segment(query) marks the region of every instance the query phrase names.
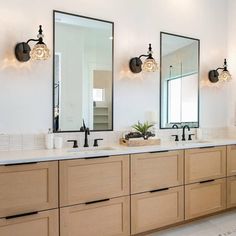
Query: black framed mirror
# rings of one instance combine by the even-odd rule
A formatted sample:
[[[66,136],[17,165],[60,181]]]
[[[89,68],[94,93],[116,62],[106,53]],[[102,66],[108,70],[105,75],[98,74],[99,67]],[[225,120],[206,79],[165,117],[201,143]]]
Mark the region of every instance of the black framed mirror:
[[[114,51],[114,23],[109,21],[82,16],[54,10],[53,15],[53,38],[54,42],[53,55],[53,128],[54,132],[79,132],[84,120],[87,127],[92,131],[113,131],[113,73]]]
[[[200,58],[200,40],[193,38],[164,32],[160,32],[160,68],[160,129],[170,129],[175,123],[182,127],[182,126],[187,125],[191,128],[199,128],[199,84],[200,64],[199,66]]]

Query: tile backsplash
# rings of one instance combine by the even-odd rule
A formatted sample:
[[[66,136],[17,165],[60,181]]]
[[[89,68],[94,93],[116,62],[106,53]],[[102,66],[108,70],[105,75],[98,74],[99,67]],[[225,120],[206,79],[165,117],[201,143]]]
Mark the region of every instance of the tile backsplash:
[[[0,134],[0,151],[7,151],[28,150],[45,149],[45,134]],[[197,138],[197,134],[201,133],[201,139],[220,138],[225,138],[227,137],[232,138],[236,138],[236,128],[227,128],[224,127],[220,128],[206,128],[198,130],[199,132],[195,129],[191,129],[191,133],[195,134],[195,139]],[[93,146],[94,139],[99,138],[103,138],[103,141],[100,141],[99,145],[104,146],[119,144],[119,139],[125,131],[114,131],[112,132],[91,132],[91,135],[89,135],[89,145]],[[84,137],[84,133],[58,133],[54,136],[59,136],[63,138],[63,147],[68,148],[72,147],[72,143],[68,143],[67,140],[74,139],[78,140],[79,147],[83,147]],[[169,141],[173,140],[172,134],[177,134],[182,135],[182,129],[176,130],[171,129],[169,130],[162,130],[156,129],[156,136],[163,141]]]

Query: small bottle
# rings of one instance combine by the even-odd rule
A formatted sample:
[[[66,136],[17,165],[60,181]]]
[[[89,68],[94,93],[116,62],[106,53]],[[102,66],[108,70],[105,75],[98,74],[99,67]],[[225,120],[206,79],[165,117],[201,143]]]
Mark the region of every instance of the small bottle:
[[[54,134],[53,134],[51,129],[49,128],[48,132],[45,136],[45,145],[47,149],[53,149],[54,147]]]

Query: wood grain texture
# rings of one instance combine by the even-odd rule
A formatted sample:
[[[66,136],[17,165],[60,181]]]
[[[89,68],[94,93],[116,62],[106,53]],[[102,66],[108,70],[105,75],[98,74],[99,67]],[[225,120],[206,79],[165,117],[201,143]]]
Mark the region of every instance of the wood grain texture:
[[[155,153],[148,153],[131,155],[131,193],[138,193],[157,189],[167,187],[178,186],[183,184],[183,172],[184,154],[182,150],[178,151],[175,151]]]
[[[65,206],[88,202],[102,199],[115,197],[129,195],[129,158],[128,154],[123,156],[117,156],[106,158],[91,159],[87,160],[83,159],[64,161],[60,161],[60,205]]]
[[[229,145],[231,146],[227,146],[227,176],[232,176],[236,175],[236,145]]]
[[[54,162],[45,162],[34,164],[21,165],[9,166],[0,166],[0,217],[35,211],[51,209],[58,207],[58,162],[56,161]]]
[[[190,184],[185,186],[185,218],[186,220],[194,218],[213,213],[219,211],[224,210],[226,207],[226,178],[222,178],[224,179],[219,179],[214,181],[214,182]]]
[[[227,208],[229,208],[236,207],[236,176],[232,177],[228,177],[227,180]]]
[[[224,146],[220,146],[222,147],[206,148],[202,149],[198,148],[199,149],[193,149],[185,150],[185,182],[186,184],[199,182],[202,181],[206,180],[219,178],[226,177],[226,147]]]
[[[155,229],[179,222],[184,220],[184,192],[183,187],[175,187],[168,190],[159,192],[151,193],[149,192],[140,194],[132,195],[131,198],[131,234],[136,234],[147,231]]]
[[[51,210],[47,211],[39,212],[38,214],[34,215],[17,218],[8,220],[4,219],[0,219],[0,235],[3,236],[59,236],[58,212],[58,211],[59,210]]]
[[[89,205],[82,204],[68,207],[61,208],[60,215],[61,222],[60,226],[60,230],[61,236],[126,236],[130,235],[130,201],[129,197],[121,197],[119,198],[115,198],[108,201],[93,204]]]

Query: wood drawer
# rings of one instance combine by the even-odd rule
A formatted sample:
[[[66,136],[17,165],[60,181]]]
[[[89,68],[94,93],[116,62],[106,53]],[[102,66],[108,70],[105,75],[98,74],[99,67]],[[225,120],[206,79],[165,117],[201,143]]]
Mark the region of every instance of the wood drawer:
[[[60,213],[60,220],[61,218],[60,228],[61,236],[126,236],[130,235],[130,197],[122,197],[118,198],[115,198],[107,201],[103,201],[92,204],[84,204],[68,207],[61,208]]]
[[[155,229],[175,223],[179,222],[184,220],[184,192],[183,187],[177,187],[168,189],[164,191],[156,192],[150,192],[134,195],[131,196],[131,234],[135,234]]]
[[[60,161],[60,205],[63,206],[73,205],[90,201],[127,195],[129,194],[129,156],[128,155],[124,156],[117,156],[104,158],[86,159],[69,160],[65,161]]]
[[[193,184],[185,186],[185,219],[190,219],[213,213],[222,210],[226,208],[226,179],[224,178],[220,179],[210,182],[201,183]]]
[[[141,154],[131,155],[131,194],[136,193],[148,191],[166,187],[177,186],[183,184],[183,150],[179,151],[174,151],[154,153],[147,153]]]
[[[229,145],[231,146],[227,146],[227,176],[232,176],[236,175],[236,145]]]
[[[206,180],[212,179],[221,178],[226,176],[226,148],[224,145],[223,147],[219,147],[191,149],[185,151],[185,182],[186,184],[190,183],[194,183]]]
[[[0,217],[35,211],[50,209],[58,207],[58,162],[41,162],[43,163],[28,164],[18,165],[4,166],[0,166]]]
[[[227,208],[236,207],[236,176],[232,177],[227,178]]]
[[[5,236],[59,236],[58,212],[58,211],[59,210],[49,210],[51,211],[46,211],[40,212],[36,214],[29,215],[15,218],[7,219],[4,218],[0,219],[0,235]]]

